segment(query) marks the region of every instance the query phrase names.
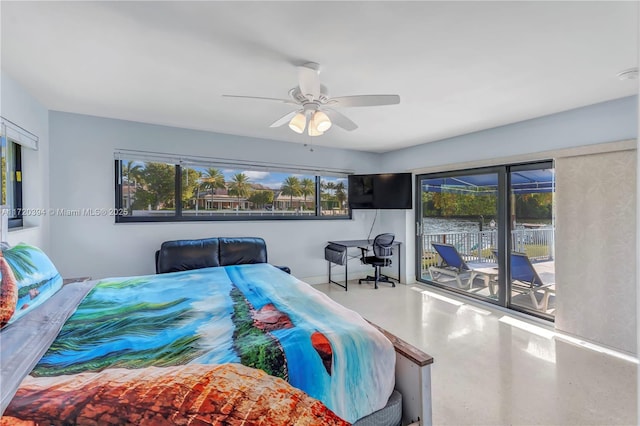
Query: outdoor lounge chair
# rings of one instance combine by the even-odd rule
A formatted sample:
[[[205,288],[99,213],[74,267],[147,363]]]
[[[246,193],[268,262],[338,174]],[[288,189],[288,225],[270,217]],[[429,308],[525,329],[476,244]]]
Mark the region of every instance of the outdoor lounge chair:
[[[432,280],[436,280],[440,274],[452,277],[456,280],[458,287],[465,289],[471,287],[473,275],[471,274],[472,269],[464,260],[456,248],[456,247],[450,244],[440,243],[431,243],[431,244],[442,260],[439,266],[430,266],[428,269]],[[463,285],[462,277],[466,278]]]
[[[548,303],[550,295],[554,292],[549,288],[555,284],[551,283],[544,284],[525,253],[512,252],[510,258],[510,265],[512,281],[512,290],[523,294],[529,294],[532,302],[536,309],[544,311],[548,310]],[[544,290],[544,295],[539,303],[535,295],[538,290]]]
[[[432,280],[437,280],[439,274],[445,275],[455,278],[459,288],[466,289],[470,289],[476,277],[483,279],[485,286],[489,288],[490,293],[490,297],[496,296],[498,269],[491,264],[466,262],[454,246],[450,244],[440,243],[431,243],[434,248],[442,260],[440,265],[436,266],[430,266],[428,270]]]

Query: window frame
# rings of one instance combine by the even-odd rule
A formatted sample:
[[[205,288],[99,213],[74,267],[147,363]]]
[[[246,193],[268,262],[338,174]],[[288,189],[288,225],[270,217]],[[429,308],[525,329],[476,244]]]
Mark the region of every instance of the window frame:
[[[422,225],[416,234],[415,249],[416,282],[429,286],[503,308],[508,310],[522,313],[555,323],[555,315],[544,313],[512,302],[510,295],[512,282],[506,277],[511,277],[510,263],[508,254],[513,250],[511,237],[513,229],[511,219],[512,212],[508,199],[512,191],[511,174],[520,171],[536,170],[542,168],[555,168],[555,163],[553,159],[545,159],[536,161],[501,164],[496,165],[418,174],[415,177],[415,216],[416,224],[422,224],[422,209],[421,205],[422,195],[421,181],[425,179],[451,177],[457,177],[469,174],[496,173],[498,178],[497,190],[498,194],[497,213],[497,222],[504,224],[497,227],[498,233],[497,249],[499,254],[497,262],[500,273],[498,279],[498,298],[494,300],[489,299],[461,289],[439,283],[435,280],[430,280],[422,275],[422,241],[424,241]]]
[[[22,166],[22,146],[18,143],[10,138],[5,134],[0,136],[6,141],[5,147],[0,146],[0,155],[4,154],[5,158],[9,157],[7,154],[12,150],[13,163],[11,167],[6,163],[6,170],[2,170],[2,173],[6,173],[6,181],[9,186],[11,172],[13,175],[12,185],[13,193],[13,205],[6,205],[9,214],[8,221],[8,229],[20,228],[24,226],[23,215],[23,201],[22,184],[24,177]],[[1,150],[7,151],[6,155]],[[8,194],[4,194],[6,200]]]
[[[181,222],[217,222],[240,221],[268,221],[291,220],[352,220],[352,210],[347,206],[348,214],[339,216],[329,215],[322,215],[321,198],[321,182],[323,177],[343,173],[329,172],[326,176],[317,171],[297,170],[293,173],[306,173],[310,176],[315,174],[315,207],[313,215],[274,214],[268,215],[246,214],[239,213],[231,215],[182,215],[183,208],[181,199],[182,187],[182,168],[194,167],[188,164],[174,164],[175,170],[175,209],[173,215],[139,216],[115,214],[115,223],[140,223]],[[135,156],[121,156],[114,160],[115,166],[115,209],[116,213],[125,211],[123,196],[122,161],[136,161]],[[272,166],[271,170],[279,172],[291,172],[285,165],[280,168]],[[240,165],[231,162],[228,167],[237,168],[241,166],[251,170],[251,165]],[[162,159],[146,160],[140,159],[140,161],[162,162]],[[227,167],[227,165],[216,163],[212,166],[219,167]],[[344,171],[345,179],[350,173]]]

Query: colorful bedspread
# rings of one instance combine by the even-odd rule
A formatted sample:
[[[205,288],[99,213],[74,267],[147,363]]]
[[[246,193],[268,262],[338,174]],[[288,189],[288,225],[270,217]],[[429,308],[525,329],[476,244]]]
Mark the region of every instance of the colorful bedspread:
[[[337,304],[310,286],[268,264],[221,267],[167,274],[102,280],[81,302],[45,355],[22,383],[4,415],[3,421],[10,417],[48,423],[102,419],[112,419],[113,423],[158,424],[159,419],[175,416],[170,423],[206,421],[204,415],[232,424],[287,424],[295,420],[305,424],[340,424],[342,419],[352,422],[383,407],[394,387],[395,352],[391,343],[357,314]],[[135,408],[147,403],[158,416],[155,421],[146,414],[144,420]],[[252,422],[251,418],[265,419],[268,412],[273,423]],[[243,405],[251,408],[247,411],[238,411]]]

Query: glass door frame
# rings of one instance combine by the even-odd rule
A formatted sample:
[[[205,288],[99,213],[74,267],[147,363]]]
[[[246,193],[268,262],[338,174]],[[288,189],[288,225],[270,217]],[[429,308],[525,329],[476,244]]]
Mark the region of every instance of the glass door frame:
[[[507,235],[512,236],[513,226],[512,218],[517,219],[515,211],[511,211],[510,200],[512,195],[511,174],[515,172],[554,168],[555,166],[553,159],[528,163],[513,164],[506,166],[506,190],[507,198],[508,226],[509,230]],[[513,304],[510,297],[505,300],[504,307],[513,310],[554,322],[556,317],[521,305]],[[507,295],[512,295],[511,286],[511,278],[505,283],[508,287]],[[505,253],[510,253],[513,249],[511,244],[512,240],[509,236],[508,242],[508,249]],[[508,264],[506,255],[499,255]],[[511,277],[510,269],[505,276]]]
[[[416,281],[428,285],[512,310],[521,312],[547,320],[554,321],[553,316],[512,304],[509,295],[511,295],[511,278],[510,264],[508,255],[512,250],[511,236],[513,231],[512,216],[515,217],[515,212],[511,213],[511,173],[513,172],[555,167],[552,160],[545,160],[535,162],[521,163],[465,169],[441,172],[420,174],[415,176],[415,212],[416,230],[415,259]],[[497,217],[498,227],[498,236],[497,243],[498,255],[497,262],[499,270],[498,279],[497,300],[477,295],[471,292],[441,284],[427,279],[422,276],[422,258],[424,247],[422,188],[421,181],[425,179],[441,178],[480,174],[489,174],[497,173],[498,181],[497,190],[498,194]]]

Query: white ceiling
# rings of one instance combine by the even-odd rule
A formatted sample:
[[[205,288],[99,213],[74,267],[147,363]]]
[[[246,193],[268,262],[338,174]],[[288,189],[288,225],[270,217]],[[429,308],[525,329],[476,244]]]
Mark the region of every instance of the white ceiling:
[[[638,2],[158,2],[1,2],[2,68],[49,109],[294,142],[307,143],[310,137],[296,134],[286,127],[268,128],[273,121],[290,111],[292,106],[272,102],[222,98],[222,93],[282,98],[298,83],[296,65],[309,61],[321,63],[320,77],[332,96],[364,94],[400,94],[400,105],[364,108],[347,108],[340,110],[360,126],[352,133],[335,127],[313,141],[316,145],[383,152],[493,127],[637,93],[638,81],[619,81],[615,74],[638,64]]]

